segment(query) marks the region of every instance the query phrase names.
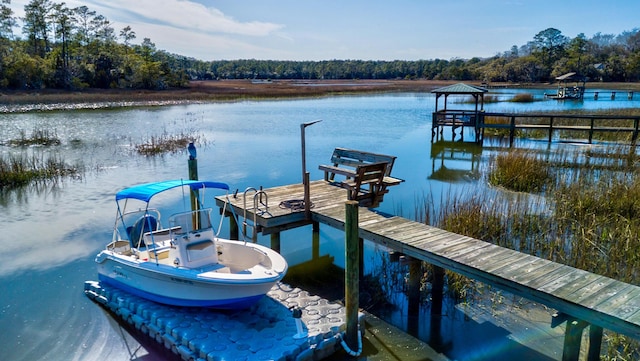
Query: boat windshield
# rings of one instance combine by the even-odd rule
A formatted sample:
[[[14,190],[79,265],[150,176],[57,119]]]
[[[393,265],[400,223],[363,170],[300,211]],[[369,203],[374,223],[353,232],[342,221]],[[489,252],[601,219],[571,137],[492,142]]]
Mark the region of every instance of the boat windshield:
[[[169,217],[169,226],[173,229],[177,229],[173,233],[182,234],[200,230],[209,229],[213,228],[210,216],[212,209],[210,208],[199,209],[199,210],[183,212],[175,214]]]

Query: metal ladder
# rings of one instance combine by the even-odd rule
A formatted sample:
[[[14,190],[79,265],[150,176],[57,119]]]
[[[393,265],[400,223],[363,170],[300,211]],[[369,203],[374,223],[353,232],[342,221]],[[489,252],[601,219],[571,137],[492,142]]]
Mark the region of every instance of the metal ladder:
[[[245,242],[248,237],[247,230],[251,228],[251,240],[255,243],[257,240],[257,234],[256,230],[257,226],[257,217],[258,213],[263,214],[268,212],[268,197],[266,193],[262,189],[258,190],[253,187],[248,187],[243,194],[243,210],[244,208],[243,216],[242,231]],[[253,198],[253,223],[249,224],[247,220],[247,193],[254,191]],[[264,205],[264,209],[260,207]]]

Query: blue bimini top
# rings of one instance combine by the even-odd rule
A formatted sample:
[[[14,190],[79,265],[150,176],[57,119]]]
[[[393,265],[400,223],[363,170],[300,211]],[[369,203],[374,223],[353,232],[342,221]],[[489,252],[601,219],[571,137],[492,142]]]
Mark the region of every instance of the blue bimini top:
[[[137,185],[132,187],[130,187],[116,193],[116,201],[124,199],[135,199],[147,202],[155,195],[173,188],[185,186],[189,186],[192,190],[196,190],[206,188],[229,190],[229,186],[225,183],[208,181],[190,180],[170,180],[168,181],[156,182]]]

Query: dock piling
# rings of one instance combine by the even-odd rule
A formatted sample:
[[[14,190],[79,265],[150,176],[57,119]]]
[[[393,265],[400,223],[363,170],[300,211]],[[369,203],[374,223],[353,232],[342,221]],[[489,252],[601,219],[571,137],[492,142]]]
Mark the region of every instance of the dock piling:
[[[359,276],[360,272],[359,267],[360,263],[359,258],[359,235],[358,216],[359,206],[357,201],[347,201],[345,209],[346,214],[345,221],[345,238],[346,244],[345,248],[346,252],[345,263],[345,298],[346,320],[346,329],[345,340],[348,346],[353,350],[358,348],[358,336],[359,280]]]

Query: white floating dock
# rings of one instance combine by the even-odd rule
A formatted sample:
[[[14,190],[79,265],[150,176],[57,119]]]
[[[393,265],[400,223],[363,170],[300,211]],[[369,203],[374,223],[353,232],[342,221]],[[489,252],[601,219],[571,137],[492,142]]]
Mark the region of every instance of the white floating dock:
[[[86,281],[84,289],[87,296],[179,356],[184,360],[207,361],[236,360],[293,360],[297,361],[318,360],[328,357],[338,350],[346,321],[345,309],[341,304],[333,303],[300,289],[283,284],[278,284],[254,306],[246,310],[230,312],[201,308],[176,307],[159,304],[94,281]],[[291,308],[300,308],[301,323],[297,323]]]

